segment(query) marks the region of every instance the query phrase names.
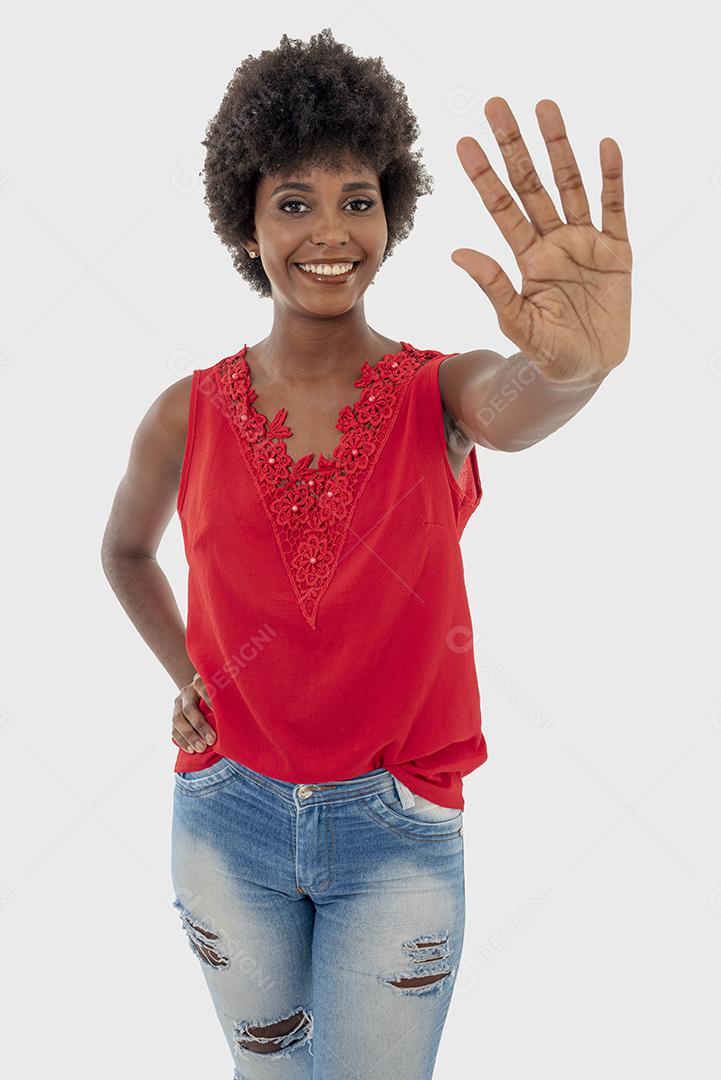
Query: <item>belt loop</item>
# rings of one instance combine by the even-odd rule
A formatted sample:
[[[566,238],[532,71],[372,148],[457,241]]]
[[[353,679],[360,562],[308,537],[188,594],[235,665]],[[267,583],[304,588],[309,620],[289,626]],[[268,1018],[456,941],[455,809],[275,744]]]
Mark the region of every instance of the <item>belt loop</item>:
[[[396,790],[402,806],[405,810],[415,805],[415,798],[414,794],[399,778],[392,774]]]

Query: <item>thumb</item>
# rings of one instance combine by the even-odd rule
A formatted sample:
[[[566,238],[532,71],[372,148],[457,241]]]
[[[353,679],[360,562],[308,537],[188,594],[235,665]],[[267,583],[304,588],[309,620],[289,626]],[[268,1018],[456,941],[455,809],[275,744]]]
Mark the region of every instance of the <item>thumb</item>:
[[[471,249],[456,249],[451,254],[452,261],[466,271],[469,275],[483,290],[493,305],[500,321],[506,323],[513,321],[512,312],[518,312],[522,304],[522,299],[516,291],[507,275],[498,262],[489,256]]]

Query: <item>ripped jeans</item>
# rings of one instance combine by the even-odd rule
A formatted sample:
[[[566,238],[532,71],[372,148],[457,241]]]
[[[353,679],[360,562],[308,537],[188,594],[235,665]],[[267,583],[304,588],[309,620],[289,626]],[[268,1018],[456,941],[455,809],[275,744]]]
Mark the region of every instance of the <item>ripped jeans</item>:
[[[461,956],[465,917],[463,813],[416,796],[384,767],[337,783],[294,783],[273,779],[225,757],[203,770],[175,773],[171,868],[175,910],[205,979],[234,1062],[233,1080],[421,1080],[431,1078]]]

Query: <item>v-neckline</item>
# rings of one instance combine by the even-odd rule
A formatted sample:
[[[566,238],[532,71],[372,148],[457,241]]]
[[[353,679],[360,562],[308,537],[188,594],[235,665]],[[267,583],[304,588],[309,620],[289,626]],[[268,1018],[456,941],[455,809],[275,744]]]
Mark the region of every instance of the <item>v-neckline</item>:
[[[373,365],[365,361],[355,385],[364,389],[357,402],[342,406],[336,426],[341,432],[341,439],[329,460],[321,452],[317,468],[310,463],[316,455],[310,452],[295,462],[286,451],[285,442],[293,433],[285,423],[287,410],[280,409],[271,421],[252,404],[257,395],[250,384],[250,369],[246,359],[247,345],[215,366],[214,376],[219,398],[275,535],[278,549],[305,620],[315,630],[319,601],[332,581],[355,510],[398,416],[405,392],[419,368],[439,353],[417,350],[409,342],[402,342],[398,353],[389,353]]]
[[[289,471],[307,470],[318,473],[327,471],[330,466],[335,467],[342,453],[345,435],[349,429],[348,425],[341,426],[346,413],[356,417],[356,408],[363,399],[363,392],[355,402],[343,403],[337,414],[335,428],[341,432],[341,437],[328,459],[322,452],[313,451],[295,460],[288,451],[286,441],[296,434],[285,421],[289,410],[283,407],[278,409],[272,421],[264,412],[256,408],[254,403],[258,396],[252,384],[252,374],[247,357],[248,346],[246,342],[237,355],[239,369],[245,386],[246,400],[249,411],[258,424],[264,428],[269,438],[278,437],[282,439],[284,453],[289,462]],[[408,342],[401,342],[401,350],[395,353],[387,353],[373,365],[367,359],[362,363],[358,376],[352,384],[357,387],[363,387],[369,382],[368,375],[388,362],[399,361],[414,349]],[[314,458],[318,458],[318,465],[311,465]]]

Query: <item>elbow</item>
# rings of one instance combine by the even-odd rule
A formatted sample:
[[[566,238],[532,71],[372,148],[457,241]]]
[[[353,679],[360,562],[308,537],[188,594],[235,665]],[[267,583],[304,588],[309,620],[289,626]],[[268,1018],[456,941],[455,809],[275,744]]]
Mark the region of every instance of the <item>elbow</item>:
[[[107,579],[109,577],[113,567],[117,562],[119,551],[115,531],[109,521],[105,528],[101,542],[99,551],[101,567]]]
[[[133,550],[125,549],[121,550],[114,546],[104,545],[101,549],[100,555],[101,559],[101,564],[107,576],[108,571],[120,563],[125,563],[143,560],[157,561],[155,552],[150,550]]]
[[[459,424],[467,438],[486,449],[503,452],[514,453],[527,449],[535,444],[539,439],[528,439],[510,438],[499,432],[493,432],[495,438],[491,439],[491,434],[487,428],[481,431],[472,431],[466,427]]]
[[[540,438],[536,439],[533,439],[521,441],[517,440],[510,442],[497,448],[508,453],[517,453],[526,450],[540,442]]]
[[[138,550],[120,546],[117,540],[105,536],[100,547],[100,563],[106,578],[111,582],[117,575],[118,567],[122,565],[127,566],[132,562],[139,560],[155,559],[154,552],[146,550]]]
[[[104,540],[100,548],[100,564],[105,577],[111,584],[114,578],[114,570],[117,566],[118,562],[118,552],[108,543]]]
[[[112,556],[112,550],[107,537],[107,530],[100,544],[99,552],[101,567],[106,577],[108,576],[108,570]]]

